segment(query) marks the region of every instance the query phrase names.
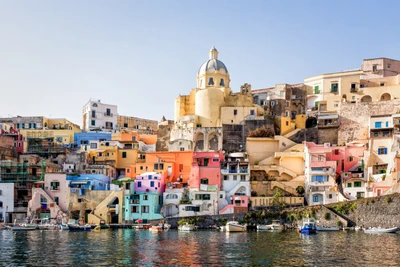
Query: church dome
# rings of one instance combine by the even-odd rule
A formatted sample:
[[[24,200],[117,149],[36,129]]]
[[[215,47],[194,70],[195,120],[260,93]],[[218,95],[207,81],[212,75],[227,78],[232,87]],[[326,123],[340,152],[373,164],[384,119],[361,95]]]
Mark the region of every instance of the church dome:
[[[213,46],[210,51],[209,54],[210,59],[203,63],[199,69],[198,73],[198,77],[199,77],[205,74],[210,74],[216,72],[214,71],[218,71],[223,74],[228,74],[228,71],[225,65],[222,61],[218,60],[218,53],[217,49]]]

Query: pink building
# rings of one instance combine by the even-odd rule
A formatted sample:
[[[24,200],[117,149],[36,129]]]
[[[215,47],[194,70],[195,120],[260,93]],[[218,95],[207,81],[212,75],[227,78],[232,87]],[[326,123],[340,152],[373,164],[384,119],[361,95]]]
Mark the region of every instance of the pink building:
[[[193,152],[193,158],[192,167],[190,176],[189,183],[190,188],[199,188],[203,185],[214,186],[219,189],[221,186],[221,178],[220,171],[221,161],[223,161],[223,155],[221,151],[215,152]]]
[[[136,193],[155,192],[162,194],[165,190],[165,184],[164,180],[163,175],[155,172],[146,172],[141,175],[137,175],[135,180],[134,183],[134,189]]]
[[[365,197],[366,191],[366,180],[364,174],[364,154],[365,148],[363,144],[355,142],[347,144],[346,146],[332,146],[329,144],[318,145],[307,141],[305,150],[306,154],[306,195],[309,205],[333,203],[338,201],[342,198],[339,194],[340,188],[338,185],[342,184],[343,192],[343,197],[350,199]],[[339,174],[340,179],[336,181],[336,174]]]
[[[68,206],[66,193],[68,188],[66,177],[66,173],[47,173],[42,184],[42,182],[36,183],[36,186],[32,188],[32,198],[28,204],[28,217],[30,215],[40,209],[41,217],[56,218],[64,215],[67,210]]]

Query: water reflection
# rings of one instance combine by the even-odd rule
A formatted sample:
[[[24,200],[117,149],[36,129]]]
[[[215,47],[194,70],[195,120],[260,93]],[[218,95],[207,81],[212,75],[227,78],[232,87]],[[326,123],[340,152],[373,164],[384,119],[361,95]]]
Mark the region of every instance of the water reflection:
[[[215,231],[179,232],[175,230],[154,233],[150,231],[136,231],[127,229],[84,233],[63,231],[44,231],[22,232],[0,231],[0,265],[24,266],[29,265],[52,266],[58,265],[65,266],[162,266],[202,266],[206,265],[221,266],[247,266],[252,265],[275,266],[400,266],[400,254],[397,249],[400,244],[400,234],[371,235],[360,232],[322,232],[315,235],[300,235],[294,231],[290,232],[248,232],[230,233]]]

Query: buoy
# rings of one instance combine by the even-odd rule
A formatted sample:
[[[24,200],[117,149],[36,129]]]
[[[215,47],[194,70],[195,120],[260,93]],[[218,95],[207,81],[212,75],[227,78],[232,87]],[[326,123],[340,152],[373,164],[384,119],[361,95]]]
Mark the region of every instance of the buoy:
[[[95,227],[94,230],[95,231],[100,231],[101,227],[99,225]]]

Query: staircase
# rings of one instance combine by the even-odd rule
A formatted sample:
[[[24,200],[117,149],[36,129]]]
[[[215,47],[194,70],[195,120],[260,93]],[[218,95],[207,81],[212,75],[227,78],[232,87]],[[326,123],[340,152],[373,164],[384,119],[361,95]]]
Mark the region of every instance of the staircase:
[[[340,184],[337,184],[337,187],[340,194],[347,200],[351,200],[351,198],[347,195],[345,194],[343,190],[343,186],[341,182]]]
[[[232,204],[228,204],[228,205],[221,209],[219,212],[220,216],[222,214],[230,214],[234,213],[234,206],[236,205]]]
[[[271,189],[274,189],[272,188],[277,187],[282,190],[295,196],[299,195],[298,194],[295,188],[288,186],[281,182],[277,181],[272,181],[271,184]]]
[[[343,215],[339,213],[334,209],[326,206],[322,206],[321,205],[322,209],[326,209],[326,210],[335,214],[339,220],[340,221],[341,221],[343,226],[346,227],[352,227],[356,225],[353,221]]]
[[[109,216],[107,215],[109,211],[108,205],[112,202],[114,198],[118,198],[119,200],[119,208],[117,209],[120,209],[123,201],[123,191],[112,191],[107,197],[96,206],[88,216],[88,222],[96,224],[99,224],[101,220],[103,220],[107,223],[111,223],[108,220]],[[99,215],[101,214],[102,216]]]
[[[300,131],[303,129],[298,129],[294,130],[290,132],[283,136],[289,139],[291,137],[295,135]]]
[[[61,217],[66,217],[66,216],[65,212],[61,210],[61,209],[47,193],[41,188],[33,188],[33,192],[32,199],[29,201],[28,206],[33,213],[37,208],[40,208],[40,199],[42,195],[45,199],[46,197],[48,207],[50,210],[50,214],[51,218],[56,218],[58,214],[63,216]],[[35,207],[38,205],[34,205],[35,202],[35,204],[39,203],[39,207]],[[54,205],[53,206],[52,208],[50,204]]]

